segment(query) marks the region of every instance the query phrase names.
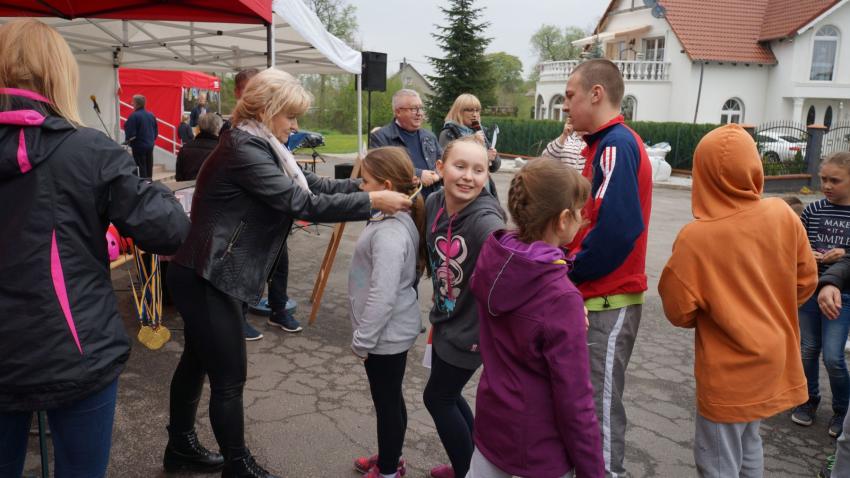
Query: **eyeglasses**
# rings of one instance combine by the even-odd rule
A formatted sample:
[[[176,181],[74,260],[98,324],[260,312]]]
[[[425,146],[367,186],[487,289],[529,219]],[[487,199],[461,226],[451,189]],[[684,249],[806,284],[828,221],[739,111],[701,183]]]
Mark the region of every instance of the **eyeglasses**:
[[[416,107],[401,107],[398,109],[410,111],[416,113],[420,113],[424,112],[424,107],[420,106]]]
[[[478,108],[466,108],[462,110],[465,113],[480,113],[482,109]]]

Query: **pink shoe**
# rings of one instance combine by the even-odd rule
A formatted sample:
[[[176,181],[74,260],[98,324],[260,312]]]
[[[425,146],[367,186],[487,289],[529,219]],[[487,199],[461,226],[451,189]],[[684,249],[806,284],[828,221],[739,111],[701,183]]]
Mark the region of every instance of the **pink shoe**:
[[[361,473],[370,473],[373,468],[377,468],[378,456],[377,454],[367,457],[359,457],[354,460],[354,469]],[[398,471],[400,476],[404,476],[406,472],[405,462],[404,458],[400,458],[399,461]]]
[[[373,466],[368,473],[364,474],[362,478],[383,478],[378,467],[377,466]],[[395,473],[395,478],[399,478],[403,476],[400,472]]]
[[[435,467],[430,470],[430,478],[455,478],[455,474],[453,468],[449,465],[440,465]]]

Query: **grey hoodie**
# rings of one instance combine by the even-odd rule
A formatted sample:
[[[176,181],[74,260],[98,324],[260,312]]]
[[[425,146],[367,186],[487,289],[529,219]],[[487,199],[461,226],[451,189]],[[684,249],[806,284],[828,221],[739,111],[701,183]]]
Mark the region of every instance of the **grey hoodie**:
[[[417,281],[416,266],[419,235],[411,216],[405,212],[392,216],[387,216],[382,220],[369,222],[357,241],[349,272],[350,315],[353,331],[352,349],[359,357],[365,357],[369,354],[390,355],[407,351],[414,343],[420,331],[421,319],[415,286]]]
[[[441,359],[457,367],[474,370],[480,366],[478,313],[475,300],[468,288],[468,283],[474,270],[479,252],[485,241],[492,232],[505,227],[504,213],[496,199],[485,190],[471,203],[451,218],[445,210],[445,190],[431,194],[426,202],[426,236],[428,255],[428,265],[431,272],[434,290],[434,304],[429,317],[433,325],[432,340],[434,351]]]

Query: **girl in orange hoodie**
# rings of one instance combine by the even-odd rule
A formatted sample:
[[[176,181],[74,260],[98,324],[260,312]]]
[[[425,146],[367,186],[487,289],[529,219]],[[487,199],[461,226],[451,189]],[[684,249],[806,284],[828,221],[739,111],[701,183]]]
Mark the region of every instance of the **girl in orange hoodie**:
[[[694,154],[692,200],[693,222],[684,227],[674,243],[672,255],[662,273],[659,289],[667,319],[675,326],[695,329],[695,373],[698,410],[695,435],[694,456],[700,476],[724,478],[734,476],[761,477],[763,473],[763,450],[758,431],[761,420],[806,401],[806,382],[801,363],[797,309],[815,291],[817,270],[802,223],[790,207],[779,198],[761,199],[763,184],[762,164],[754,141],[739,125],[725,125],[703,137]]]

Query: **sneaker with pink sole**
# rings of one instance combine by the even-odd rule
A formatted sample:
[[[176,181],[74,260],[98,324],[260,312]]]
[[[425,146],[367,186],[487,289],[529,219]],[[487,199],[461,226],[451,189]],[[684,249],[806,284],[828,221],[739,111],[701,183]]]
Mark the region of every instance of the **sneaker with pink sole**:
[[[455,474],[453,469],[451,465],[444,464],[433,468],[430,471],[430,478],[455,478]]]
[[[377,467],[378,455],[377,454],[367,457],[362,456],[355,459],[354,462],[354,469],[361,473],[370,473],[372,469]],[[398,472],[400,476],[404,476],[406,472],[405,462],[404,458],[399,458]]]

